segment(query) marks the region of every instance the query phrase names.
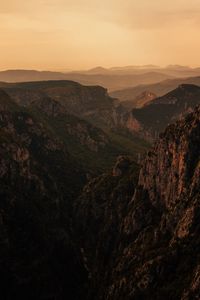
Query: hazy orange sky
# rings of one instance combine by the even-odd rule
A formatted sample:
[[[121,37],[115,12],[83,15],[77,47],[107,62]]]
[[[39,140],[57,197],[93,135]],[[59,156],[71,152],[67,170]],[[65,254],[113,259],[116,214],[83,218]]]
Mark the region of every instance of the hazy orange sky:
[[[200,0],[71,0],[0,0],[0,69],[20,68],[56,70],[89,68],[99,65],[106,67],[128,65],[154,64],[158,65],[177,64],[200,66]]]

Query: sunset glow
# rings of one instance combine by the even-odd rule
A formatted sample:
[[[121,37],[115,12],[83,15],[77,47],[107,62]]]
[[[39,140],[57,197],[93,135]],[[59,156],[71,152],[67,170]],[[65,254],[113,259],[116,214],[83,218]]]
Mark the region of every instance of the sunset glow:
[[[144,0],[110,0],[106,1],[88,0],[12,0],[0,0],[0,46],[1,50],[0,69],[17,68],[59,70],[89,68],[99,65],[106,67],[129,65],[154,64],[158,65],[179,64],[194,66],[200,65],[199,59],[200,45],[199,33],[200,27],[200,0],[154,0],[150,1]]]

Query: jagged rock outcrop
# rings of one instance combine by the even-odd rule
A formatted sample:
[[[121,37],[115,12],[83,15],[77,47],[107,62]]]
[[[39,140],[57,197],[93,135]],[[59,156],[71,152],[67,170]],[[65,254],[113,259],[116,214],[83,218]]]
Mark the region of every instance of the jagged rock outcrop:
[[[194,190],[198,188],[200,181],[198,181],[199,176],[199,151],[200,125],[199,118],[200,110],[197,108],[193,113],[188,115],[177,123],[168,126],[167,130],[161,135],[153,151],[149,153],[140,175],[139,184],[143,186],[143,188],[149,191],[150,199],[159,203],[162,198],[163,205],[169,210],[181,196],[183,197],[185,193],[192,196]],[[155,173],[154,177],[148,176]]]
[[[81,228],[88,228],[81,241],[82,252],[88,269],[90,273],[92,294],[91,299],[123,300],[127,299],[134,300],[143,299],[154,300],[158,299],[187,300],[200,298],[200,274],[199,270],[200,262],[199,250],[200,242],[199,230],[200,212],[200,195],[199,191],[200,183],[200,107],[197,107],[194,111],[176,123],[169,126],[161,136],[153,149],[149,152],[140,172],[138,185],[132,181],[132,190],[130,190],[129,171],[118,176],[110,177],[105,179],[99,178],[87,185],[79,201],[79,212],[81,216]],[[124,182],[122,194],[118,188],[119,180]]]

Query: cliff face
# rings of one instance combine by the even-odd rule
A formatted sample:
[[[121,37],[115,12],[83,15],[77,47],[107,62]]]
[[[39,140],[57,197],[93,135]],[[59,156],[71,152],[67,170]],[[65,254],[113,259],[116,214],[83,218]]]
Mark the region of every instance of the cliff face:
[[[37,101],[45,97],[49,97],[59,102],[62,106],[66,108],[69,113],[74,115],[85,119],[90,121],[95,124],[101,125],[103,124],[111,127],[115,126],[115,119],[114,115],[119,111],[115,109],[116,105],[115,100],[108,95],[107,90],[102,87],[98,86],[84,86],[75,82],[69,81],[46,81],[42,82],[35,82],[16,84],[16,86],[11,85],[5,91],[18,103],[26,106],[30,104],[30,101]]]
[[[107,189],[114,200],[110,202],[110,195],[105,193],[104,183],[98,179],[90,184],[83,193],[82,198],[88,197],[89,203],[82,201],[83,208],[82,221],[85,225],[89,223],[94,232],[90,236],[97,236],[98,242],[90,243],[89,234],[82,237],[82,251],[91,279],[91,286],[94,293],[92,299],[153,299],[200,299],[200,257],[198,251],[200,245],[199,230],[200,207],[199,203],[200,197],[199,191],[200,181],[200,107],[183,119],[168,127],[160,137],[153,150],[149,152],[140,172],[138,186],[132,182],[132,192],[130,193],[129,185],[127,180],[128,172],[119,172],[115,167],[113,177],[107,178]],[[118,186],[116,179],[124,180],[123,193],[115,192]],[[116,220],[113,228],[109,220]],[[109,209],[102,204],[107,200]],[[99,211],[98,218],[94,217],[96,211]],[[102,192],[97,194],[96,187]],[[95,256],[92,251],[95,246]],[[95,207],[94,213],[90,208]],[[96,224],[97,228],[92,225]]]
[[[160,139],[156,144],[154,150],[148,154],[145,164],[142,169],[139,180],[139,184],[143,186],[144,189],[148,190],[151,200],[157,202],[161,202],[168,209],[174,206],[180,197],[184,197],[185,192],[188,195],[193,194],[193,190],[197,189],[200,182],[198,180],[199,176],[199,141],[200,128],[199,117],[199,109],[196,109],[192,114],[186,115],[188,116],[177,123],[170,125],[164,133],[160,135]]]
[[[200,107],[175,124],[169,126],[161,136],[154,148],[148,155],[140,172],[138,186],[133,197],[129,212],[124,220],[121,234],[128,242],[124,245],[124,256],[120,259],[115,268],[113,279],[114,285],[109,286],[108,299],[122,299],[122,295],[126,295],[125,299],[199,299],[199,280],[200,276],[199,269],[199,257],[197,249],[199,245],[199,204],[200,196],[199,191],[200,153],[199,149],[200,139]]]
[[[38,109],[37,115],[46,114],[41,117],[47,119],[47,122],[61,139],[67,144],[69,152],[74,154],[75,158],[80,160],[88,169],[97,174],[104,171],[112,166],[117,156],[121,154],[132,155],[137,159],[138,152],[143,152],[150,146],[144,140],[134,137],[129,131],[129,127],[132,127],[132,121],[127,120],[126,110],[119,104],[117,100],[110,97],[105,89],[99,86],[84,86],[72,81],[46,81],[42,82],[30,82],[10,84],[4,89],[13,99],[18,104],[31,110]]]
[[[10,84],[5,90],[16,102],[22,106],[28,107],[33,102],[36,104],[42,101],[44,104],[44,99],[48,99],[58,103],[71,115],[88,122],[94,126],[99,128],[107,132],[113,130],[117,131],[122,130],[137,133],[134,126],[132,126],[133,122],[140,123],[134,119],[132,115],[127,113],[127,109],[121,105],[117,99],[111,98],[108,94],[106,89],[100,86],[85,86],[72,81],[45,81],[43,82],[35,82]],[[40,108],[44,109],[44,105]],[[47,107],[47,100],[45,105]]]

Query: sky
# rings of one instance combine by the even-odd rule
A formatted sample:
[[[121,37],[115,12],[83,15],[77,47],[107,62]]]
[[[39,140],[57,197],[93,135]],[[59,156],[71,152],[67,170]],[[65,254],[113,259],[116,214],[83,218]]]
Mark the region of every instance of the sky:
[[[116,66],[153,64],[162,66],[170,64],[177,64],[194,66],[200,66],[200,0],[5,0],[0,0],[0,69],[30,69],[49,70],[88,69],[96,66],[111,67]]]

